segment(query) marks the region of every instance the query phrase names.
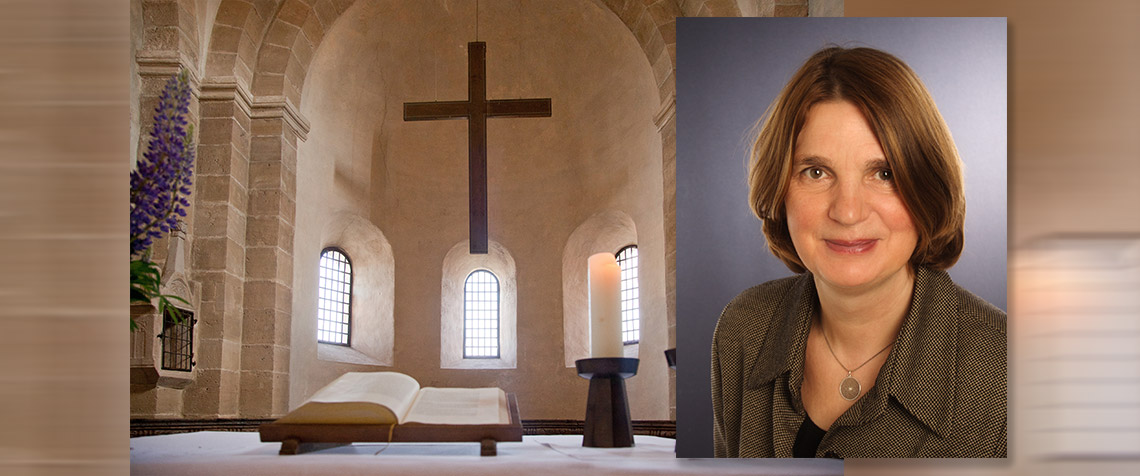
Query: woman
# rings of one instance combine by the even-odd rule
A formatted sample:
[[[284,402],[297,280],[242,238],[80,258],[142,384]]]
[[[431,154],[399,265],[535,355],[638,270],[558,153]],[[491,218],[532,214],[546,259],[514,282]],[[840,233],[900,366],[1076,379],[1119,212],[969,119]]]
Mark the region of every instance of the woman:
[[[1006,314],[952,282],[945,270],[956,262],[962,250],[965,208],[960,161],[948,130],[926,88],[907,65],[894,56],[875,49],[831,47],[817,52],[799,69],[769,108],[753,147],[749,171],[750,205],[761,221],[771,251],[799,275],[758,285],[736,296],[722,312],[714,335],[712,374],[715,452],[717,457],[1004,457],[1006,453]]]

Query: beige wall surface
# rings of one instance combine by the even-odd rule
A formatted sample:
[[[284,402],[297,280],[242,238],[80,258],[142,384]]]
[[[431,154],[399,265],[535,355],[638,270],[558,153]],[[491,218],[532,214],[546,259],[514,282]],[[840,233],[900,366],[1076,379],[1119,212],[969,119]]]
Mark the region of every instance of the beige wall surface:
[[[641,260],[642,371],[628,382],[634,419],[668,419],[667,370],[659,356],[666,347],[661,139],[652,120],[660,107],[654,73],[634,37],[614,14],[589,2],[483,2],[479,12],[478,39],[487,43],[487,94],[490,99],[551,97],[552,118],[488,119],[489,239],[502,245],[517,267],[517,363],[513,369],[456,370],[441,368],[441,313],[449,307],[440,302],[445,255],[467,236],[467,121],[404,122],[403,102],[466,99],[467,42],[475,40],[475,10],[446,2],[420,2],[410,9],[406,1],[359,2],[343,14],[315,52],[300,107],[313,126],[298,151],[291,407],[346,370],[396,370],[413,376],[426,386],[497,386],[518,394],[523,418],[583,418],[587,382],[563,364],[563,250],[573,230],[593,214],[613,209],[629,214],[637,224]],[[317,256],[324,245],[319,238],[331,215],[349,213],[370,220],[391,244],[395,261],[395,295],[383,299],[394,303],[394,353],[391,365],[365,367],[317,358],[315,280]]]

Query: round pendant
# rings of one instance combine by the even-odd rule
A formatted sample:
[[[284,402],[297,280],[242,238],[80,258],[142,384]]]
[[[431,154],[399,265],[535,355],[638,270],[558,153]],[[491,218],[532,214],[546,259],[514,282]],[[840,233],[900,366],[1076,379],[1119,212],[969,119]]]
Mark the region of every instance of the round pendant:
[[[860,383],[854,378],[849,375],[841,381],[839,388],[839,393],[845,400],[852,401],[856,400],[859,396],[861,391]]]

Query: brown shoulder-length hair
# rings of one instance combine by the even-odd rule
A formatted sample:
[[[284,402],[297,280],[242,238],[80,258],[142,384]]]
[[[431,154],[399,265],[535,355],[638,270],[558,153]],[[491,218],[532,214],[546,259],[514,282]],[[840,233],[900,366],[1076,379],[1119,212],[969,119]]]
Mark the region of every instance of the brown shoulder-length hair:
[[[888,53],[870,48],[829,47],[814,53],[794,75],[766,112],[753,145],[748,174],[751,209],[761,219],[770,250],[797,274],[807,271],[795,250],[788,230],[785,203],[787,188],[792,175],[792,164],[796,142],[810,108],[819,102],[841,100],[855,104],[870,124],[892,170],[897,190],[916,227],[918,238],[910,263],[939,270],[949,268],[958,260],[964,245],[965,198],[960,159],[948,129],[931,96],[919,78],[903,61]]]

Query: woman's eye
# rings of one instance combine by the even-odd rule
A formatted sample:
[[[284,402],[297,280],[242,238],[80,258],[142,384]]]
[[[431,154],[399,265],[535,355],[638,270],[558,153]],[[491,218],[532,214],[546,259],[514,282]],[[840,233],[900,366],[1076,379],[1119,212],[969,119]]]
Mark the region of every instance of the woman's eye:
[[[824,171],[817,167],[812,167],[805,170],[807,176],[812,179],[821,179],[824,175]]]
[[[888,169],[884,169],[877,172],[876,175],[877,178],[884,181],[889,181],[893,180],[893,172]]]

